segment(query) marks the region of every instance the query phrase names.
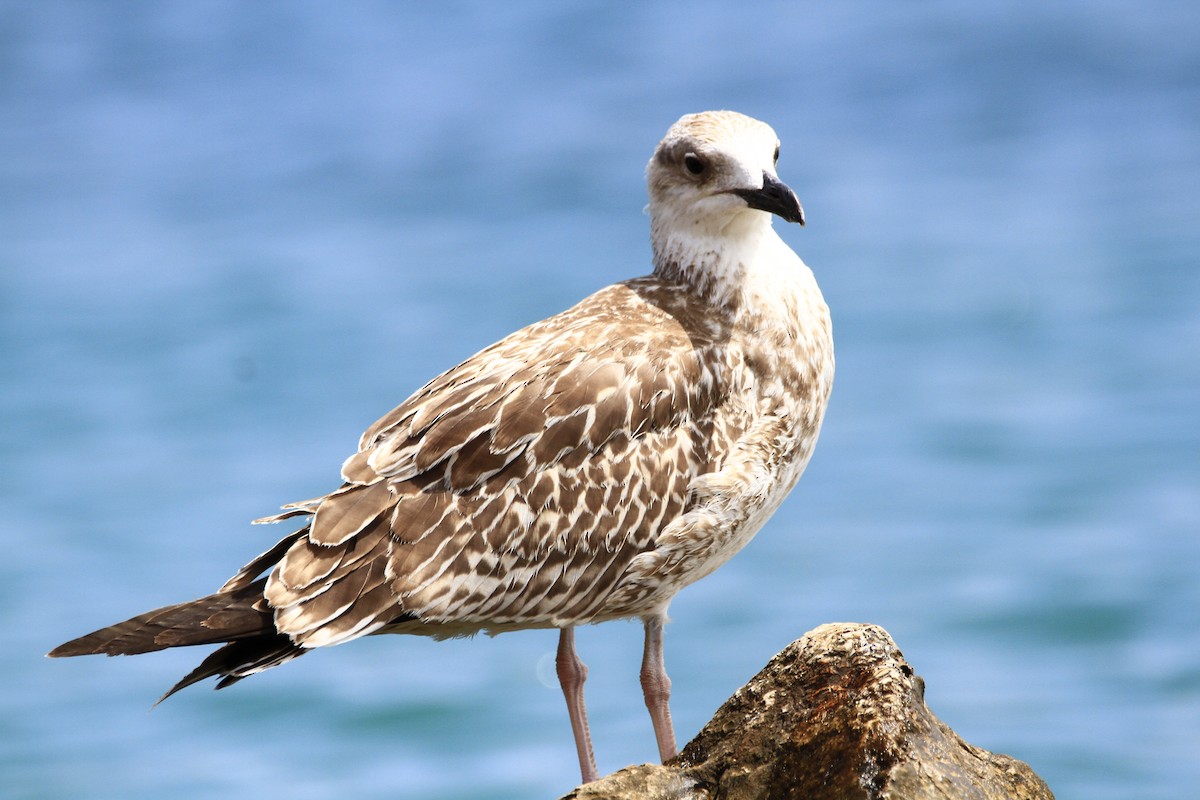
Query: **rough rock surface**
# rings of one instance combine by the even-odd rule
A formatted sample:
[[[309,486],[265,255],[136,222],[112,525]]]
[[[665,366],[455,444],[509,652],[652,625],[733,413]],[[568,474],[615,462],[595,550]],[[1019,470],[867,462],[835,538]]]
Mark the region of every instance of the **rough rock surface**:
[[[916,675],[885,630],[873,625],[837,623],[818,627],[784,649],[719,709],[707,726],[669,764],[630,766],[571,792],[563,800],[915,800],[1054,800],[1051,791],[1025,763],[969,745],[929,710],[924,701],[924,682]]]

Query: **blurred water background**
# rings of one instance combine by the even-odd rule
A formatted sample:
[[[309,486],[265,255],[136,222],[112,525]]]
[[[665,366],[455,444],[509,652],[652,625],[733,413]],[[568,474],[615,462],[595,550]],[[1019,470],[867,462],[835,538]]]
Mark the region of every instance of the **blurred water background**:
[[[682,113],[728,106],[771,122],[784,141],[779,174],[800,193],[810,224],[782,234],[815,270],[834,313],[839,375],[821,444],[801,486],[757,539],[727,567],[677,597],[666,641],[681,743],[778,650],[819,623],[846,619],[885,625],[928,684],[929,706],[970,742],[1027,760],[1063,799],[1193,797],[1200,780],[1200,5],[1158,0],[780,3],[94,3],[48,2],[0,4],[0,535],[0,794],[7,798],[548,798],[569,790],[578,777],[548,631],[443,643],[386,636],[317,654],[218,694],[192,689],[147,714],[151,702],[203,654],[187,650],[123,660],[43,660],[59,641],[152,607],[209,592],[282,533],[246,521],[331,488],[361,429],[434,374],[513,329],[561,309],[602,285],[649,270],[643,166],[664,130]],[[616,623],[579,632],[601,771],[655,758],[637,681],[641,626]]]

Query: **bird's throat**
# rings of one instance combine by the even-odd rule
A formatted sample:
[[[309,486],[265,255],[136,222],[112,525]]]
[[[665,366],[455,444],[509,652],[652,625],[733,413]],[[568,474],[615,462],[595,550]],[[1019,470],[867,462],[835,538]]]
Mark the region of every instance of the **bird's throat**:
[[[740,305],[748,283],[753,280],[756,266],[762,262],[760,251],[779,242],[770,224],[770,217],[760,212],[749,212],[731,217],[723,227],[699,225],[657,225],[652,221],[652,240],[655,274],[670,281],[683,284],[712,305],[733,309]]]

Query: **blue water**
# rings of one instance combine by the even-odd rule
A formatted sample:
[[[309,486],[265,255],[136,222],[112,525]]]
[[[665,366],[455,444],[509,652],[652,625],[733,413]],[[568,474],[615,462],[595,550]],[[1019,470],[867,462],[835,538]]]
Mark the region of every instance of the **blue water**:
[[[972,743],[1027,760],[1062,798],[1195,798],[1200,779],[1200,41],[1200,5],[1157,1],[973,2],[560,4],[212,3],[7,3],[0,7],[0,542],[0,794],[7,798],[555,798],[578,782],[564,708],[551,676],[552,632],[448,642],[382,637],[317,654],[218,694],[194,689],[146,710],[201,654],[47,661],[40,655],[64,639],[155,606],[209,592],[283,531],[245,524],[281,504],[329,491],[362,429],[430,376],[508,332],[649,266],[642,167],[663,131],[683,112],[729,106],[769,121],[784,140],[780,172],[803,199],[810,224],[782,233],[816,272],[834,313],[839,375],[821,444],[802,485],[759,537],[727,567],[677,597],[666,641],[680,741],[689,739],[724,699],[788,643],[824,621],[855,620],[884,624],[927,683],[930,708]],[[637,683],[640,627],[619,622],[579,632],[601,771],[655,758]]]

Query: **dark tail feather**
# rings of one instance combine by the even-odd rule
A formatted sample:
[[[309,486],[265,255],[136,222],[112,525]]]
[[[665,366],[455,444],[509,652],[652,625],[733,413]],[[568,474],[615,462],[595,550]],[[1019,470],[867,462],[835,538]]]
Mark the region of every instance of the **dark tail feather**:
[[[49,653],[49,657],[65,657],[96,654],[129,655],[156,651],[174,647],[221,643],[225,645],[204,658],[201,664],[170,689],[158,702],[164,700],[179,690],[212,676],[221,676],[216,688],[223,688],[249,675],[292,660],[306,651],[275,629],[272,614],[263,601],[264,578],[195,600],[156,609],[65,643]]]
[[[224,591],[195,600],[153,610],[62,644],[49,653],[49,657],[65,657],[96,654],[129,655],[156,651],[172,647],[218,643],[277,634],[271,612],[262,608],[264,578],[232,591]]]
[[[220,676],[221,680],[217,684],[216,689],[225,688],[250,675],[287,662],[302,655],[306,650],[294,644],[286,635],[276,633],[272,635],[234,641],[229,643],[210,654],[193,670],[156,701],[156,705],[182,689],[213,676]]]
[[[240,639],[273,635],[277,632],[274,626],[272,613],[267,609],[263,596],[266,578],[255,578],[278,562],[293,543],[308,532],[306,527],[288,535],[271,548],[244,567],[217,592],[202,598],[153,610],[62,644],[49,653],[49,657],[65,657],[96,654],[129,655],[156,651],[172,647],[229,642]]]
[[[216,593],[198,599],[153,610],[62,644],[49,653],[49,657],[67,657],[98,654],[131,655],[184,646],[211,644],[225,645],[204,659],[201,664],[170,689],[158,702],[186,687],[212,676],[221,676],[216,688],[223,688],[249,675],[289,661],[306,652],[277,630],[263,594],[267,578],[255,578],[276,564],[292,544],[309,531],[306,527],[290,534],[244,567]]]

